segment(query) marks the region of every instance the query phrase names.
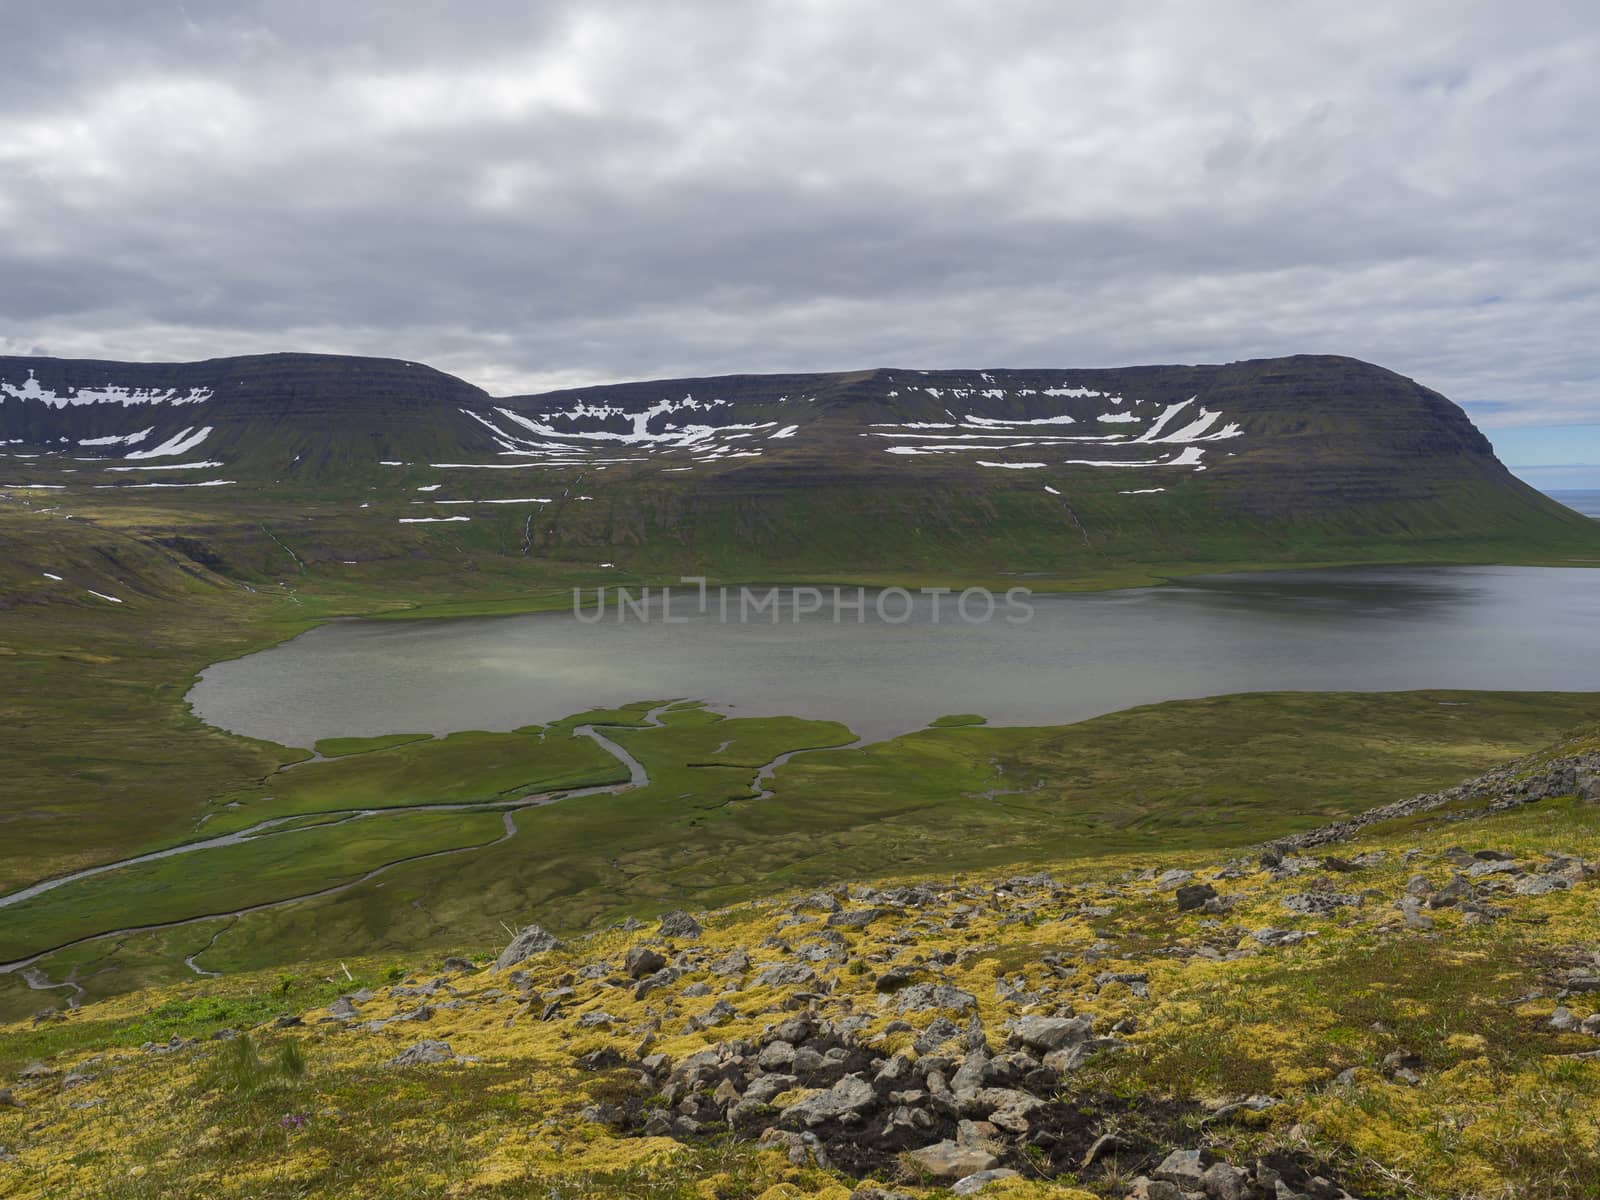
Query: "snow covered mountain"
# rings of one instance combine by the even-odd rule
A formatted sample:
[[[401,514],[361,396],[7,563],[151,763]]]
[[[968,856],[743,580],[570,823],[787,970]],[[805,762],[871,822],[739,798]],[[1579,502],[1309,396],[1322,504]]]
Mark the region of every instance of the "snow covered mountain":
[[[749,375],[627,383],[502,398],[413,361],[285,354],[168,365],[0,356],[0,467],[38,487],[340,487],[404,490],[407,511],[390,519],[414,528],[480,519],[437,506],[579,497],[590,515],[546,522],[549,544],[698,544],[709,537],[739,547],[825,542],[836,548],[912,542],[958,546],[971,537],[1000,538],[1025,557],[1047,557],[1060,541],[1153,548],[1168,559],[1225,528],[1240,549],[1212,546],[1217,558],[1249,552],[1250,539],[1270,526],[1281,547],[1300,539],[1517,537],[1567,526],[1572,515],[1512,478],[1462,410],[1440,394],[1380,367],[1336,356],[1304,356],[1216,365],[1101,369],[873,370],[823,374]],[[518,544],[531,547],[540,535],[523,521]]]

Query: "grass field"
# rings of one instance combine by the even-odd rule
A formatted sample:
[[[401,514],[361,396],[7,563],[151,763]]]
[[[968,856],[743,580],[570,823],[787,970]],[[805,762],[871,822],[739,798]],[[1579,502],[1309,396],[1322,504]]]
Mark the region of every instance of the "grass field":
[[[571,730],[584,720],[636,725],[659,698],[610,714],[581,714],[541,730],[428,739],[405,733],[319,744],[317,762],[297,750],[232,736],[197,721],[182,700],[198,671],[340,616],[472,615],[565,607],[572,586],[674,580],[678,566],[639,545],[609,548],[624,569],[597,572],[598,554],[517,556],[497,518],[471,535],[372,533],[333,492],[296,501],[264,489],[225,501],[83,500],[71,515],[0,500],[0,711],[10,735],[0,743],[0,891],[284,816],[308,826],[247,847],[181,856],[142,876],[112,871],[3,910],[5,943],[17,957],[109,929],[207,916],[244,874],[251,902],[286,899],[420,853],[490,841],[497,815],[409,816],[330,826],[328,811],[489,800],[626,779],[618,763]],[[400,865],[335,896],[232,920],[85,944],[40,963],[54,981],[73,972],[91,996],[188,971],[181,960],[199,950],[208,969],[232,971],[325,955],[494,941],[504,925],[536,918],[567,927],[694,902],[722,902],[786,884],[918,867],[942,869],[1148,845],[1201,845],[1266,835],[1456,779],[1595,716],[1590,696],[1474,696],[1461,708],[1428,697],[1247,697],[1160,706],[1053,731],[987,728],[958,713],[925,733],[858,750],[834,749],[854,736],[830,722],[724,720],[690,708],[614,736],[650,769],[651,787],[520,813],[515,836],[491,848]],[[1158,499],[1188,513],[1174,528],[1212,531],[1180,553],[1131,529],[1120,548],[1052,559],[1033,491],[989,497],[987,532],[1015,527],[989,549],[1055,569],[1027,582],[1039,590],[1124,586],[1197,571],[1268,566],[1246,530],[1214,522],[1204,497],[1180,492]],[[771,547],[771,561],[738,558],[745,534],[727,528],[712,582],[1000,583],[987,559],[958,552],[969,518],[954,510],[930,542],[887,555],[875,573],[851,567],[828,545]],[[1418,528],[1404,536],[1306,531],[1281,545],[1286,560],[1389,559],[1576,561],[1555,544],[1468,543]],[[833,530],[874,545],[904,534],[869,506]],[[44,999],[12,976],[0,978],[0,1012],[28,1011]],[[756,768],[789,751],[805,751],[772,776],[772,798],[757,801]],[[825,513],[794,511],[794,529],[819,524]],[[1127,506],[1099,514],[1115,526]]]
[[[230,972],[389,948],[488,946],[530,919],[565,930],[676,907],[728,903],[782,887],[913,871],[950,870],[1115,853],[1238,845],[1315,825],[1383,802],[1444,785],[1545,744],[1553,731],[1600,721],[1600,695],[1430,692],[1390,694],[1258,694],[1156,705],[1056,728],[945,727],[848,750],[853,734],[839,724],[783,718],[726,718],[693,705],[666,709],[655,727],[641,723],[657,701],[558,721],[542,734],[474,735],[461,743],[523,741],[511,775],[520,779],[571,773],[571,747],[595,745],[570,731],[588,721],[624,722],[605,731],[649,770],[649,786],[520,811],[514,835],[500,840],[499,814],[407,811],[340,825],[316,824],[256,841],[99,874],[5,909],[0,958],[22,957],[120,925],[186,920],[335,887],[388,862],[399,865],[335,894],[251,913],[160,950],[175,930],[139,935],[48,956],[39,964],[55,982],[71,976],[92,996],[189,973],[181,960],[203,944],[202,967]],[[439,798],[422,780],[437,777],[455,798],[496,795],[507,777],[503,759],[456,757],[449,738],[292,768],[279,778],[371,764],[377,781],[404,778],[400,763],[421,763],[412,795]],[[0,1012],[38,1008],[39,998],[12,976],[0,989]],[[770,797],[757,799],[756,770],[781,754],[798,752],[772,775]],[[447,780],[431,775],[430,750],[451,764]],[[478,848],[412,862],[397,861],[465,845]]]

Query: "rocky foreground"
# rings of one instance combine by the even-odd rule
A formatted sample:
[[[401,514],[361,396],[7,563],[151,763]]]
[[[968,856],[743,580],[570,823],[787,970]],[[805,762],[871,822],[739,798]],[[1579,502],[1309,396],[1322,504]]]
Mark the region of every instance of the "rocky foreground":
[[[1052,873],[834,888],[697,916],[681,912],[568,941],[529,925],[491,962],[459,958],[258,1027],[39,1058],[0,1091],[0,1195],[343,1195],[823,1197],[887,1200],[929,1195],[1130,1196],[1146,1200],[1335,1200],[1348,1196],[1595,1196],[1600,1181],[1600,755],[1586,751],[1515,767],[1351,824],[1219,861],[1075,864]],[[133,1000],[48,1016],[0,1037],[70,1040],[76,1027],[135,1016]]]

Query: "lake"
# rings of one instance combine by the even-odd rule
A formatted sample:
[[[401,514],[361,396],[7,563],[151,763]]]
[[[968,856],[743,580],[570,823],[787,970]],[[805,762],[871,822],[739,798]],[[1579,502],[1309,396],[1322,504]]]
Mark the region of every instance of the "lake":
[[[725,623],[714,592],[703,616],[694,593],[674,595],[670,625],[658,600],[647,616],[609,604],[602,622],[588,625],[569,612],[507,617],[331,622],[277,647],[207,669],[188,698],[201,718],[235,732],[300,747],[325,737],[511,728],[641,699],[692,697],[734,715],[790,715],[841,720],[869,740],[895,736],[949,713],[978,713],[1005,725],[1066,723],[1140,704],[1240,691],[1457,689],[1593,690],[1600,686],[1600,569],[1463,567],[1342,569],[1200,577],[1161,587],[1031,597],[1032,619],[1011,624],[1003,597],[992,620],[969,625],[954,610],[953,597],[867,596],[864,623],[847,609],[836,624],[830,606],[794,621],[794,593],[741,625],[736,591]],[[881,598],[891,620],[915,604],[902,624],[880,621],[874,608]],[[581,612],[591,619],[599,611],[589,590]]]

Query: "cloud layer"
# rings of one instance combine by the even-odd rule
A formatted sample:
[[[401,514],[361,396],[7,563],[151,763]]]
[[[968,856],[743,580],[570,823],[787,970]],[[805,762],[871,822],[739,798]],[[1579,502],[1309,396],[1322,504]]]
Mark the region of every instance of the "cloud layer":
[[[501,393],[644,376],[871,366],[1106,365],[1332,351],[1375,360],[1447,392],[1487,426],[1600,422],[1600,223],[1591,113],[1600,110],[1600,19],[1591,3],[1460,4],[943,2],[869,6],[836,0],[574,3],[69,2],[0,11],[9,56],[0,91],[0,351],[161,360],[289,348],[417,357]]]

